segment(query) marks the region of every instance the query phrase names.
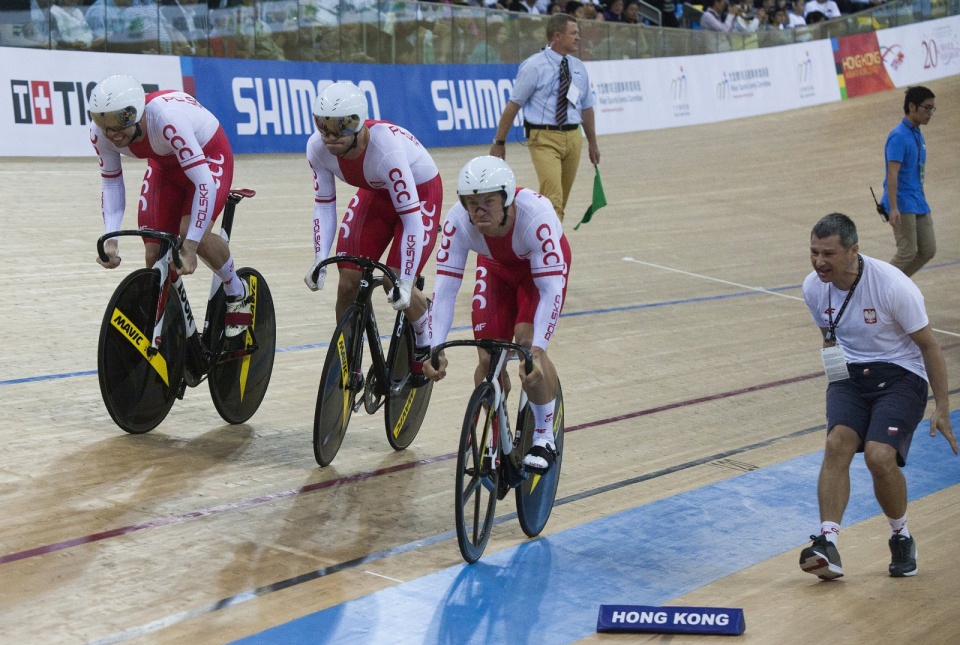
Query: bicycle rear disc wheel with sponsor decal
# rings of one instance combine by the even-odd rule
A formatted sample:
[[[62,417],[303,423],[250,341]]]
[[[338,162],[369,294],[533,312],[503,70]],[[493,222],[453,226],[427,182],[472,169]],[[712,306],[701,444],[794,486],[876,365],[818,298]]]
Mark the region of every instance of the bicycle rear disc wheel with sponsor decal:
[[[475,389],[468,404],[463,423],[458,452],[455,489],[455,511],[457,540],[462,557],[469,563],[474,563],[481,557],[490,535],[494,521],[500,472],[496,463],[500,454],[488,455],[490,451],[499,452],[495,444],[491,444],[493,433],[497,432],[496,410],[492,408],[495,398],[493,386],[484,380]],[[488,451],[488,445],[494,446]]]
[[[363,378],[361,370],[362,352],[362,333],[359,307],[351,306],[344,314],[336,328],[326,354],[317,397],[314,422],[313,441],[315,459],[320,466],[325,466],[332,462],[341,445],[358,396],[363,391]]]
[[[185,325],[178,301],[167,297],[159,352],[152,354],[148,351],[154,326],[157,301],[158,271],[142,267],[127,276],[116,289],[107,306],[101,327],[98,349],[98,375],[102,398],[110,415],[119,427],[129,433],[140,434],[148,432],[160,424],[171,408],[180,391],[184,367]]]
[[[270,381],[276,350],[276,321],[272,296],[266,281],[260,273],[250,268],[241,268],[236,273],[249,284],[252,297],[251,310],[253,321],[251,329],[228,341],[224,335],[224,319],[226,308],[226,301],[222,286],[210,303],[209,326],[205,335],[208,347],[218,355],[225,349],[229,351],[250,348],[256,341],[257,349],[248,355],[215,365],[210,371],[208,381],[211,397],[218,412],[225,421],[232,424],[244,423],[256,413],[265,395]]]
[[[559,482],[562,462],[564,437],[564,412],[562,390],[559,386],[554,411],[553,428],[557,454],[555,462],[548,472],[543,475],[530,474],[516,490],[516,502],[518,519],[522,529],[527,536],[533,537],[539,535],[547,523],[553,507]],[[516,431],[521,433],[520,444],[514,449],[519,451],[520,460],[533,444],[534,426],[533,415],[528,403],[520,412]]]
[[[385,427],[388,441],[394,450],[403,450],[411,444],[417,435],[426,414],[433,388],[433,380],[418,388],[413,387],[408,377],[410,361],[414,352],[415,340],[414,332],[410,323],[405,322],[401,336],[394,338],[392,342],[396,342],[396,349],[393,353],[392,365],[387,366],[392,384],[400,383],[406,379],[406,383],[397,393],[388,395],[384,413]]]

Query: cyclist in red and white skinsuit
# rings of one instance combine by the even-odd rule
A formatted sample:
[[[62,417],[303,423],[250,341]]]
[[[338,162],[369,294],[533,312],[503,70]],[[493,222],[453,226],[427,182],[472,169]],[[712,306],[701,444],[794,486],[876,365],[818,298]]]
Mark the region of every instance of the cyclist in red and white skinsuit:
[[[447,213],[437,258],[437,274],[430,321],[433,347],[445,342],[453,321],[455,300],[462,281],[469,252],[478,253],[476,279],[472,307],[472,319],[475,338],[509,340],[530,348],[534,361],[534,370],[527,376],[521,368],[520,377],[535,419],[535,441],[522,462],[530,470],[543,473],[550,469],[556,457],[553,429],[553,412],[559,384],[555,368],[546,352],[562,310],[571,260],[570,249],[551,201],[532,190],[516,187],[513,171],[504,160],[492,156],[474,158],[459,172],[457,192],[461,200]],[[436,381],[445,377],[447,361],[441,352],[439,370],[434,370],[429,361],[423,365],[426,376]],[[488,373],[490,354],[480,349],[480,360],[474,379],[478,383]]]
[[[233,177],[233,154],[225,134],[217,119],[190,95],[176,90],[160,91],[145,95],[141,84],[132,76],[119,75],[106,78],[94,88],[88,103],[93,119],[90,129],[91,142],[99,158],[102,182],[102,211],[106,232],[119,231],[125,208],[125,190],[120,156],[148,159],[138,206],[139,226],[181,235],[181,275],[189,275],[196,270],[198,254],[222,281],[227,298],[226,335],[232,337],[243,331],[251,322],[249,288],[237,275],[229,247],[223,238],[211,231],[211,225],[225,205]],[[108,261],[96,260],[107,268],[116,268],[120,263],[117,238],[105,242]],[[159,243],[145,240],[146,266],[152,266],[158,259]]]
[[[428,305],[426,297],[414,285],[435,244],[443,195],[441,178],[432,157],[413,135],[402,127],[388,122],[367,120],[368,108],[365,93],[349,81],[330,84],[318,96],[312,108],[318,131],[307,140],[306,155],[314,174],[315,204],[313,216],[315,263],[305,277],[306,284],[314,291],[323,288],[326,266],[313,281],[315,266],[329,256],[337,224],[336,201],[336,178],[359,189],[345,211],[337,242],[337,254],[379,259],[389,244],[394,241],[385,264],[398,273],[400,296],[395,302],[390,294],[388,299],[395,310],[405,310],[416,334],[415,371],[428,356],[429,340],[426,325]],[[336,311],[337,321],[355,298],[361,274],[356,268],[340,264]]]

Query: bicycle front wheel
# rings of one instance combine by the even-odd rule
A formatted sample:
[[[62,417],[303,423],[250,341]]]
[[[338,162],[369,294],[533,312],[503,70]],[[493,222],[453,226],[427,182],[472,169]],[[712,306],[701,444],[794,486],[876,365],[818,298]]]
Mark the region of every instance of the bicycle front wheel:
[[[98,375],[101,394],[109,414],[119,427],[128,433],[139,434],[148,432],[160,424],[171,408],[180,391],[184,367],[185,325],[179,305],[174,298],[167,298],[159,351],[151,355],[149,351],[155,318],[159,276],[156,270],[141,268],[128,275],[116,289],[107,306],[102,322],[98,346]]]
[[[236,273],[249,284],[252,299],[251,310],[253,317],[251,328],[242,335],[244,348],[252,347],[255,338],[258,347],[252,354],[216,365],[210,371],[208,381],[211,397],[218,412],[225,421],[232,424],[244,423],[256,412],[264,397],[270,380],[276,349],[276,322],[272,296],[266,281],[259,272],[250,268],[242,268]],[[224,318],[227,305],[222,287],[210,303],[211,312],[208,318],[210,324],[208,345],[219,354],[224,345]]]
[[[487,446],[492,443],[493,433],[497,431],[496,411],[493,407],[495,398],[493,386],[485,380],[476,387],[468,405],[462,428],[457,461],[455,510],[457,539],[461,554],[468,563],[475,563],[483,553],[492,528],[497,500],[499,473],[496,462],[500,455],[487,456]]]
[[[387,438],[394,450],[403,450],[413,442],[422,424],[427,411],[433,387],[433,380],[418,388],[414,388],[408,377],[406,385],[396,393],[388,395],[384,415]],[[411,323],[405,322],[402,335],[393,339],[396,344],[392,365],[388,365],[392,385],[399,382],[408,376],[410,362],[413,356],[415,343],[415,335]]]
[[[325,466],[332,462],[341,445],[358,396],[362,390],[362,347],[360,310],[352,305],[339,321],[327,351],[317,397],[314,422],[313,443],[315,458],[319,466]]]
[[[518,519],[522,529],[527,536],[534,537],[540,534],[549,519],[554,503],[559,481],[562,462],[563,449],[564,411],[562,390],[559,386],[554,411],[554,423],[553,428],[557,452],[556,461],[549,471],[543,475],[530,474],[516,490],[516,499]],[[517,429],[521,434],[519,449],[519,455],[525,455],[533,443],[534,423],[532,412],[528,403],[520,412]]]

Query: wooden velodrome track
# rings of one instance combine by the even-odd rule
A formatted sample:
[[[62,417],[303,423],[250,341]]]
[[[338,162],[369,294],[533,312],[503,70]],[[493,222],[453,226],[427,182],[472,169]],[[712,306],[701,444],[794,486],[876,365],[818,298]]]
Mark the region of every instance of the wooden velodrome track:
[[[310,263],[311,173],[302,155],[240,156],[234,186],[255,188],[259,195],[239,206],[233,246],[239,264],[259,268],[272,289],[278,319],[277,358],[270,388],[259,412],[245,425],[224,425],[203,386],[188,392],[159,427],[145,436],[128,436],[113,424],[102,404],[95,372],[98,330],[106,301],[121,277],[141,263],[140,243],[124,242],[124,265],[110,273],[94,263],[94,241],[102,233],[95,159],[0,159],[0,296],[0,396],[3,418],[0,464],[0,643],[146,642],[219,644],[462,563],[451,529],[454,453],[475,359],[468,350],[453,356],[451,376],[436,388],[424,427],[409,450],[394,453],[385,440],[381,416],[355,415],[335,463],[321,470],[314,462],[310,439],[320,364],[333,327],[334,288],[311,294],[301,280]],[[874,212],[867,187],[881,188],[885,134],[902,116],[902,91],[897,90],[820,107],[712,125],[601,138],[602,172],[609,205],[577,232],[566,222],[575,260],[564,315],[550,350],[563,379],[568,432],[559,499],[544,535],[823,449],[823,388],[817,331],[798,296],[808,266],[808,234],[815,220],[832,210],[848,213],[858,222],[862,252],[887,260],[893,253],[892,234]],[[817,522],[797,533],[792,549],[676,598],[671,605],[744,607],[749,643],[956,642],[960,514],[955,485],[910,504],[910,525],[920,544],[921,575],[904,581],[887,578],[886,524],[880,515],[844,528],[840,545],[847,576],[839,583],[821,583],[798,569],[796,556]],[[934,210],[939,252],[929,267],[916,276],[947,359],[955,408],[960,407],[960,352],[958,174],[960,76],[930,83],[940,108],[925,131],[928,147],[927,192]],[[434,149],[451,205],[459,166],[486,148]],[[713,642],[717,637],[587,635],[586,642]],[[582,213],[589,201],[592,172],[585,155],[567,218]],[[525,540],[515,520],[496,525],[487,556]],[[514,142],[506,150],[522,185],[537,186],[528,153]],[[127,228],[132,224],[141,168],[127,161]],[[638,551],[673,537],[652,525],[630,537]],[[203,268],[187,283],[197,302],[204,295],[210,272]],[[783,508],[816,499],[813,487],[782,499]],[[460,295],[456,323],[466,336],[469,297]],[[746,522],[738,530],[743,551],[759,537]],[[497,507],[500,515],[514,511],[512,496]],[[282,590],[272,586],[299,576],[307,578]],[[351,193],[340,187],[340,211]]]

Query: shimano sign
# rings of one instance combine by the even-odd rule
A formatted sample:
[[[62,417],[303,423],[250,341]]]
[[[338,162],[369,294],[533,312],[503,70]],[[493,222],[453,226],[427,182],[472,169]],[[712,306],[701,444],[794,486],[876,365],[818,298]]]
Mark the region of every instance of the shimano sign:
[[[332,81],[351,80],[366,93],[370,107],[370,118],[394,122],[409,130],[427,147],[486,144],[493,137],[498,121],[511,92],[517,65],[392,65],[342,64],[202,58],[182,58],[184,85],[194,87],[197,99],[220,119],[236,153],[303,152],[308,138],[313,132],[312,106],[318,92]]]

